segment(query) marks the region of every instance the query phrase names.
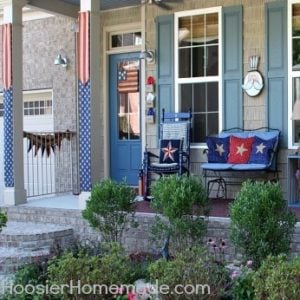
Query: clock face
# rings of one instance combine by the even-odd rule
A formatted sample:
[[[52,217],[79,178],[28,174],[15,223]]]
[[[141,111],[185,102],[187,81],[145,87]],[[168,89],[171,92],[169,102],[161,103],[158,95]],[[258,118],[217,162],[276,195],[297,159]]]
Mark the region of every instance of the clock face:
[[[257,96],[261,91],[262,90],[264,85],[263,83],[263,79],[261,75],[258,71],[249,71],[245,78],[244,79],[244,83],[242,86],[242,87],[249,96],[254,97],[252,96]]]

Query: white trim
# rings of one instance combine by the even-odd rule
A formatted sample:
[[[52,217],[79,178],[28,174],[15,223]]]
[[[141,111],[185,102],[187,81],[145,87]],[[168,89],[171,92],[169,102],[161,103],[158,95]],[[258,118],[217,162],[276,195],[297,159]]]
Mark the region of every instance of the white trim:
[[[292,5],[297,3],[300,4],[300,0],[288,0],[287,15],[287,24],[288,38],[287,36],[288,42],[287,40],[288,52],[288,148],[291,149],[296,149],[299,147],[298,146],[294,144],[293,137],[294,137],[293,128],[293,122],[291,119],[293,107],[293,91],[292,87],[293,83],[293,77],[300,77],[300,72],[298,71],[292,71],[292,54],[291,56],[292,50]]]
[[[174,14],[174,66],[175,88],[175,93],[174,91],[175,99],[175,111],[179,111],[179,84],[186,83],[216,82],[220,83],[219,84],[219,94],[218,92],[219,100],[219,131],[223,130],[223,97],[222,92],[223,88],[222,81],[222,67],[223,63],[222,56],[223,47],[222,40],[222,7],[220,6],[202,9],[198,9],[178,12]],[[178,58],[178,21],[180,17],[197,15],[204,14],[208,14],[210,13],[218,13],[218,32],[219,60],[219,75],[217,76],[200,77],[186,78],[178,78],[179,67]],[[191,145],[191,149],[206,148],[206,143],[194,143]]]

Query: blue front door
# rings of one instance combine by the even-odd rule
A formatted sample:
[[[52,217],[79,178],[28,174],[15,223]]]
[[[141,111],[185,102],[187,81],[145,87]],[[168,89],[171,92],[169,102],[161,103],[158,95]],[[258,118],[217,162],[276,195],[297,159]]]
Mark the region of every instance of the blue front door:
[[[141,163],[141,142],[140,119],[140,92],[139,79],[140,63],[138,53],[123,54],[111,55],[109,60],[110,80],[110,93],[109,98],[110,120],[110,176],[113,180],[120,181],[125,180],[130,185],[137,185],[138,181],[138,173]]]

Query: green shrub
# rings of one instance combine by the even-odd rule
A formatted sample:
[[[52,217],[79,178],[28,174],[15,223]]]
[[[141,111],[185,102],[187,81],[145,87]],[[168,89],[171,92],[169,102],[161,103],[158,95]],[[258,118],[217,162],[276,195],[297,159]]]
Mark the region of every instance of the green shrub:
[[[235,300],[250,300],[254,299],[254,294],[253,277],[255,273],[253,270],[246,267],[244,267],[241,272],[241,273],[237,278],[233,279],[233,283],[231,287],[231,294]]]
[[[266,299],[279,300],[283,299],[292,300],[299,300],[300,290],[300,258],[298,257],[293,259],[289,261],[285,255],[281,255],[276,257],[268,257],[262,264],[255,274],[253,278],[253,284],[255,288],[255,299]]]
[[[203,216],[208,213],[208,203],[205,190],[200,182],[195,177],[173,175],[171,176],[163,177],[158,180],[152,188],[152,192],[154,199],[151,203],[151,206],[157,214],[152,231],[156,239],[160,241],[168,237],[171,239],[173,250],[180,251],[187,247],[198,245],[203,243],[204,234],[206,230],[207,220]]]
[[[133,265],[123,249],[119,244],[111,243],[102,245],[100,256],[92,256],[84,251],[77,253],[76,255],[71,252],[66,253],[61,257],[52,259],[49,263],[48,272],[48,276],[49,284],[56,284],[60,285],[65,284],[69,285],[72,280],[75,287],[80,280],[80,286],[89,285],[95,285],[100,284],[105,286],[127,284],[133,283],[140,275],[139,270],[134,270]],[[105,291],[103,288],[101,296],[97,295],[96,296],[88,295],[84,298],[77,298],[80,299],[89,299],[88,296],[95,297],[90,299],[112,299],[112,295],[103,293]],[[65,289],[63,297],[71,297],[69,290]],[[79,293],[73,295],[75,300],[79,294]],[[60,299],[64,299],[61,294]]]
[[[105,242],[121,242],[123,232],[127,225],[134,224],[134,210],[135,208],[133,204],[134,196],[134,192],[132,188],[123,183],[117,183],[109,179],[107,179],[96,185],[92,188],[91,195],[87,203],[86,209],[82,211],[82,216],[88,221],[93,228],[99,229]]]
[[[7,220],[7,215],[0,210],[0,233],[2,230],[2,228],[6,226]]]
[[[190,300],[211,299],[216,299],[216,297],[222,295],[226,283],[228,279],[228,273],[222,265],[216,264],[207,251],[202,248],[194,248],[186,250],[180,253],[172,260],[161,259],[149,265],[149,270],[151,282],[160,286],[163,284],[168,286],[169,293],[160,295],[162,300],[171,300],[175,299],[182,300],[186,299]],[[190,293],[192,290],[191,285],[196,289],[198,285],[198,293]],[[175,295],[176,285],[179,289],[182,294]],[[183,289],[184,285],[187,290]]]
[[[7,292],[4,297],[5,300],[40,300],[45,299],[45,295],[40,292],[40,290],[36,290],[31,293],[31,290],[29,289],[30,293],[26,293],[25,289],[21,294],[21,287],[25,288],[26,285],[31,285],[35,287],[39,285],[45,286],[47,277],[46,270],[46,266],[47,266],[46,262],[42,262],[38,263],[25,265],[19,268],[16,273],[14,279],[13,284],[13,288],[10,290],[14,292],[13,293]],[[13,289],[18,286],[16,289],[17,293],[14,293],[15,289]]]
[[[288,211],[286,202],[283,198],[282,192],[278,183],[266,182],[268,183],[246,181],[243,185],[235,200],[230,206],[231,225],[230,226],[230,236],[233,244],[242,250],[247,259],[252,259],[256,268],[260,266],[261,262],[269,255],[277,255],[281,253],[288,253],[296,220],[292,212]]]

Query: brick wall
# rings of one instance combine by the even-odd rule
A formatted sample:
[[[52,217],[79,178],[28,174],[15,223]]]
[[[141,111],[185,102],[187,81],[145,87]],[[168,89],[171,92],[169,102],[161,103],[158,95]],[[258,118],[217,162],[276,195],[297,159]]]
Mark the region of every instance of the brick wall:
[[[76,240],[77,239],[84,241],[88,240],[98,242],[96,241],[101,241],[101,233],[92,229],[89,225],[86,220],[83,219],[79,210],[67,210],[48,208],[20,207],[9,207],[4,209],[8,214],[9,221],[52,223],[59,225],[67,225],[73,228]],[[136,219],[139,224],[138,228],[131,228],[125,231],[123,241],[124,245],[128,251],[148,251],[151,249],[157,248],[149,238],[150,236],[150,230],[154,220],[155,214],[149,213],[136,213]],[[232,260],[241,257],[229,240],[229,230],[230,219],[226,218],[220,218],[210,217],[206,239],[207,241],[211,238],[217,241],[221,238],[225,240],[227,246],[225,250],[225,256],[227,260]],[[298,222],[296,226],[290,253],[294,256],[300,255],[300,223]]]

